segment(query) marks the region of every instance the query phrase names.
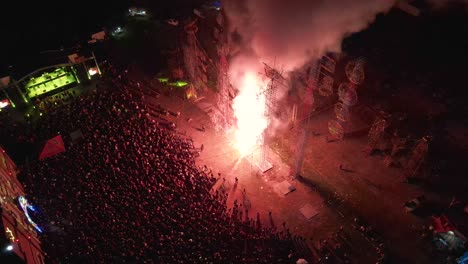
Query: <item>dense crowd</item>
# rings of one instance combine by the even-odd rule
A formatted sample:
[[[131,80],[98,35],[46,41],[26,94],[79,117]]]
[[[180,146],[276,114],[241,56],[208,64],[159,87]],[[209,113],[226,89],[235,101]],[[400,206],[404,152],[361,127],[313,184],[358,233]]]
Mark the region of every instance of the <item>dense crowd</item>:
[[[44,116],[31,130],[37,139],[46,139],[60,133],[66,144],[66,151],[46,160],[33,162],[27,174],[23,175],[29,199],[41,208],[37,216],[45,231],[42,235],[43,245],[51,263],[263,263],[294,263],[301,256],[296,252],[297,239],[287,231],[277,232],[272,228],[261,225],[259,217],[250,220],[238,205],[231,209],[226,208],[227,194],[211,189],[220,176],[210,171],[196,166],[194,158],[197,152],[190,139],[180,137],[174,131],[152,119],[137,86],[125,78],[125,74],[109,67],[105,79],[93,91],[83,95],[66,104],[48,104]],[[82,131],[85,138],[72,144],[68,134],[78,129]]]
[[[35,103],[35,105],[40,111],[44,111],[51,112],[55,105],[61,105],[69,103],[77,94],[76,94],[75,90],[70,89],[44,98],[38,98]]]

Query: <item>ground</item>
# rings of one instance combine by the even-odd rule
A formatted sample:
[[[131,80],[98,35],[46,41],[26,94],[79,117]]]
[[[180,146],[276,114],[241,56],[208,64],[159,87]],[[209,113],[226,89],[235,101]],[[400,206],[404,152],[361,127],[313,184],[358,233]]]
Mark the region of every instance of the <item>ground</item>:
[[[249,161],[249,157],[241,158],[238,153],[232,146],[228,134],[223,131],[215,131],[207,112],[206,105],[211,103],[209,97],[199,97],[198,101],[189,101],[179,96],[174,96],[174,92],[162,94],[158,98],[148,97],[144,99],[150,104],[159,105],[173,112],[180,112],[180,116],[170,116],[166,118],[176,123],[178,132],[183,136],[191,137],[196,147],[204,146],[196,163],[201,167],[206,166],[212,170],[215,175],[219,172],[221,176],[214,188],[220,191],[225,190],[229,193],[228,205],[231,206],[236,198],[239,203],[245,203],[250,217],[255,219],[258,211],[264,224],[273,225],[282,230],[284,221],[291,232],[306,238],[311,249],[318,248],[321,239],[329,239],[342,226],[350,240],[348,247],[353,254],[353,260],[358,263],[376,263],[376,254],[373,244],[365,239],[354,228],[353,218],[357,216],[372,225],[391,250],[393,258],[391,263],[431,263],[427,250],[430,246],[427,241],[421,239],[422,225],[427,225],[429,221],[404,212],[403,203],[421,194],[421,189],[402,183],[401,169],[385,167],[382,156],[369,156],[365,151],[367,140],[365,135],[347,138],[341,141],[328,143],[326,139],[328,122],[333,114],[332,110],[322,112],[312,118],[307,129],[312,132],[306,142],[305,158],[301,174],[304,179],[299,181],[294,178],[292,167],[297,149],[298,128],[294,128],[287,131],[277,131],[276,137],[270,145],[268,157],[274,168],[265,173],[261,173],[256,166]],[[284,195],[275,190],[275,186],[285,180],[297,188],[294,192]],[[319,213],[309,221],[301,214],[300,209],[308,203]],[[334,192],[343,200],[338,206],[329,204],[328,195]],[[245,188],[247,202],[242,197]],[[340,165],[350,170],[346,171],[340,169]],[[147,89],[158,89],[149,85]],[[269,217],[271,211],[273,218]]]

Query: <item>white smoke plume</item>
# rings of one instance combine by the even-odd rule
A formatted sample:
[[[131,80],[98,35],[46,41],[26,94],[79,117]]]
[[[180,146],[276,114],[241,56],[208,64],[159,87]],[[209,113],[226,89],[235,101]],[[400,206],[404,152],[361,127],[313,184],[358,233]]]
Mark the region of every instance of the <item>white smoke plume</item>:
[[[262,91],[262,82],[263,62],[271,65],[283,71],[285,78],[290,71],[299,68],[312,59],[319,58],[328,51],[340,52],[342,39],[352,33],[365,29],[375,18],[377,14],[388,11],[394,4],[395,0],[225,0],[224,7],[228,20],[228,28],[230,35],[231,47],[236,49],[230,61],[229,77],[233,86],[237,88],[239,92],[233,103],[233,108],[237,122],[234,144],[243,157],[265,140],[264,131],[268,124],[275,127],[281,123],[274,120],[267,120],[265,113],[266,94]],[[286,89],[277,89],[277,99],[284,93]],[[282,112],[287,110],[283,107]]]
[[[364,29],[373,22],[377,14],[388,11],[394,4],[396,0],[225,0],[224,7],[229,23],[229,31],[236,37],[232,39],[240,45],[241,52],[250,56],[255,56],[259,61],[281,65],[285,71],[289,71],[301,66],[310,59],[319,57],[328,51],[340,51],[341,43],[344,38],[350,34]]]

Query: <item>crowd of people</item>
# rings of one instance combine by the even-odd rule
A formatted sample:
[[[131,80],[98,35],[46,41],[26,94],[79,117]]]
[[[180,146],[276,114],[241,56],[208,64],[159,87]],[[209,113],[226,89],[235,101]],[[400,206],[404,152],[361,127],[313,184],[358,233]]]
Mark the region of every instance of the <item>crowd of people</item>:
[[[69,103],[73,98],[77,96],[75,90],[71,89],[43,98],[38,98],[36,101],[35,105],[39,110],[44,111],[50,112],[53,109],[54,105],[61,105]]]
[[[45,231],[40,235],[50,263],[295,263],[297,259],[303,257],[297,247],[298,238],[285,231],[278,232],[273,228],[261,224],[259,217],[252,219],[237,206],[231,209],[226,208],[227,193],[211,189],[220,178],[217,174],[196,166],[195,161],[196,149],[189,139],[180,137],[174,130],[159,124],[149,113],[135,84],[127,79],[125,74],[109,66],[104,78],[95,89],[78,97],[66,104],[48,104],[43,117],[29,129],[31,135],[24,137],[44,140],[58,134],[63,136],[67,151],[45,160],[32,162],[29,170],[24,170],[25,188],[29,200],[39,208],[35,217]],[[68,133],[80,129],[83,134],[83,140],[72,144]]]

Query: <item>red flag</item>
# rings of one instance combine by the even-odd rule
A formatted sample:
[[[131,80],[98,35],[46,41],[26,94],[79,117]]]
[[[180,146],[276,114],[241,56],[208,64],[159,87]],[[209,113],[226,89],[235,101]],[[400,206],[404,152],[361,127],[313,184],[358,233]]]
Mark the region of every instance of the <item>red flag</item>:
[[[47,141],[39,157],[40,160],[42,160],[55,155],[57,154],[65,151],[64,143],[61,135],[59,135]]]

